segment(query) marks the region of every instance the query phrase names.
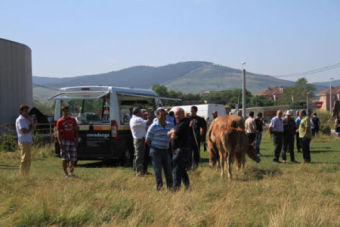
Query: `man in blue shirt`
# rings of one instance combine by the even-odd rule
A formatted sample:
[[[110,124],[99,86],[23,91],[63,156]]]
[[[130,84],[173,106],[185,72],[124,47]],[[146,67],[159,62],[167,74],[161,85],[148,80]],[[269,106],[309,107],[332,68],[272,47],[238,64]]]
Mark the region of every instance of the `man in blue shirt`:
[[[301,142],[299,136],[299,132],[300,131],[296,130],[296,141],[297,151],[300,152],[301,152]],[[299,128],[301,120],[300,116],[300,112],[298,109],[296,112],[296,116],[297,116],[295,121],[297,129]]]
[[[172,128],[170,123],[166,121],[166,111],[163,109],[157,109],[156,116],[158,120],[153,123],[148,129],[146,136],[146,143],[150,148],[150,154],[152,162],[152,166],[154,171],[157,190],[161,189],[163,185],[162,178],[162,167],[163,169],[166,180],[167,186],[170,189],[173,185],[173,180],[171,170],[171,158],[169,152],[168,153],[170,139],[167,134]]]

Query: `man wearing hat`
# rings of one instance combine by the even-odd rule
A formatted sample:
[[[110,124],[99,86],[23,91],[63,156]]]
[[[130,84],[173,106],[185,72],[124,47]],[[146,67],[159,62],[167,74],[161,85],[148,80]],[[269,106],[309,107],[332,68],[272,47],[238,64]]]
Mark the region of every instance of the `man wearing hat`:
[[[219,111],[215,110],[212,112],[213,119],[214,119],[218,117],[218,112]]]
[[[294,119],[290,116],[292,115],[291,111],[288,110],[285,114],[285,118],[283,120],[283,126],[284,130],[283,137],[283,150],[282,157],[283,163],[286,163],[286,154],[287,152],[290,153],[290,158],[291,162],[296,163],[294,155],[294,138],[296,131],[297,128]]]

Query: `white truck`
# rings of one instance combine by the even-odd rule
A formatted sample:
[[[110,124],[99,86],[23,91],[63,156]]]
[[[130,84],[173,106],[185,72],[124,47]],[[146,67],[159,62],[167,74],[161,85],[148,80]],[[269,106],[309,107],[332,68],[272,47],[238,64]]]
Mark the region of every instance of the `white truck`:
[[[213,120],[213,116],[212,114],[215,109],[218,113],[218,116],[226,115],[227,114],[226,111],[225,106],[221,104],[200,104],[196,105],[198,109],[197,115],[203,117],[206,121],[208,117],[210,122],[211,121]],[[191,107],[195,105],[182,105],[184,106],[176,106],[172,107],[170,111],[175,111],[177,107],[183,108],[185,112],[190,113]]]

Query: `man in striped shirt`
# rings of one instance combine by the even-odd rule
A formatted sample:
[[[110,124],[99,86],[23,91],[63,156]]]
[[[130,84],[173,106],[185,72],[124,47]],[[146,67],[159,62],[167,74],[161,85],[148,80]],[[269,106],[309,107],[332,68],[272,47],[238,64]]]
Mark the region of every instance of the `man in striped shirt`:
[[[168,153],[170,139],[167,134],[171,129],[171,124],[166,121],[166,111],[163,109],[157,109],[156,114],[158,121],[155,121],[148,129],[146,137],[146,144],[150,146],[150,154],[152,162],[152,166],[154,171],[155,178],[157,190],[161,189],[163,185],[162,178],[162,168],[166,179],[167,186],[170,190],[173,185],[173,180],[171,170],[171,158],[169,152]]]

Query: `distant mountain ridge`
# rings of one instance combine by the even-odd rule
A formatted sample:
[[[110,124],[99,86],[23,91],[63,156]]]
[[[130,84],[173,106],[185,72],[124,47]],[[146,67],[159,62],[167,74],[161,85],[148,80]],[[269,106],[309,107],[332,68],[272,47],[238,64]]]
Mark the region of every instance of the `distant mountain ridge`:
[[[48,87],[57,88],[69,86],[84,86],[97,85],[116,86],[136,88],[150,88],[155,84],[161,84],[165,85],[170,89],[187,93],[197,93],[208,90],[213,91],[241,88],[241,78],[242,72],[241,70],[215,64],[210,62],[200,61],[188,61],[156,67],[148,66],[136,66],[116,71],[92,75],[88,75],[62,78],[54,78],[33,76],[33,83],[34,87]],[[247,89],[255,94],[269,87],[286,87],[293,86],[295,82],[276,78],[272,76],[247,72]],[[325,87],[318,85],[319,90]],[[39,93],[34,95],[39,97]]]

